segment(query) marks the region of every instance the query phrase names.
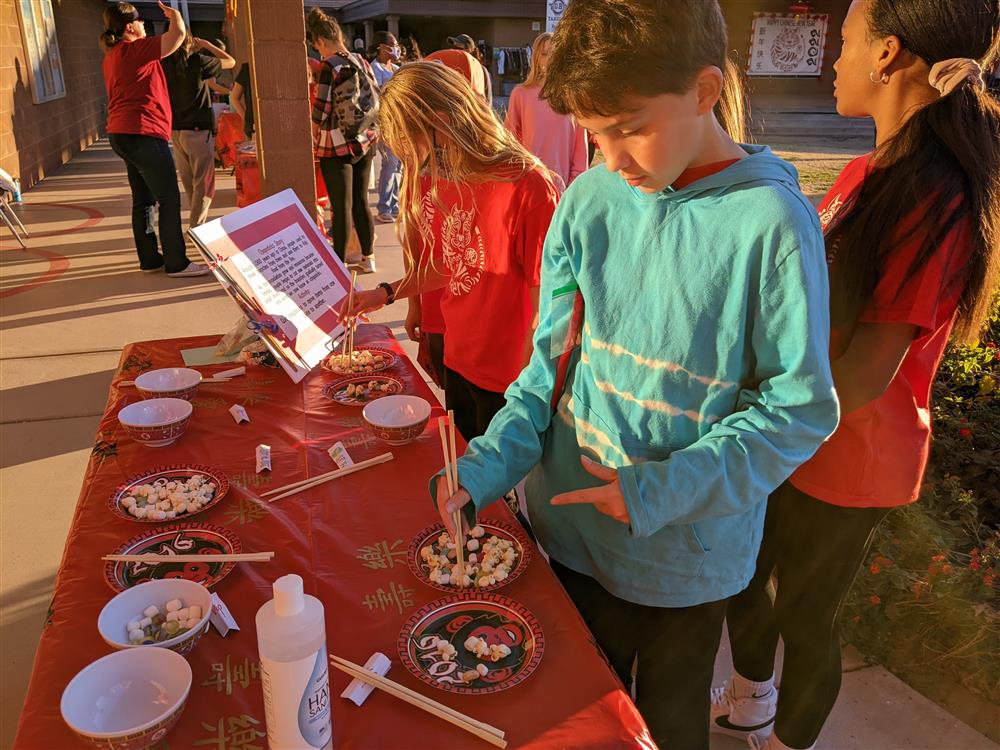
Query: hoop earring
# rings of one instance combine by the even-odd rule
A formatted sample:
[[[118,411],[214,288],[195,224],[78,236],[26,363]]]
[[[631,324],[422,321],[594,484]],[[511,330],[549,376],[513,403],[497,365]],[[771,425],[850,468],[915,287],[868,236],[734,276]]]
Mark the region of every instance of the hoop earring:
[[[878,80],[875,79],[875,71],[871,71],[869,74],[869,80],[874,84],[880,84],[887,85],[889,82],[889,76],[883,72]]]

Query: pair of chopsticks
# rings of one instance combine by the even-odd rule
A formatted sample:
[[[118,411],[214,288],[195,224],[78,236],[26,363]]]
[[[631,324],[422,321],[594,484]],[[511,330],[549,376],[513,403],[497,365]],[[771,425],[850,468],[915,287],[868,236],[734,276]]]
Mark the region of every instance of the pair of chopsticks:
[[[168,555],[147,553],[131,555],[126,554],[120,555],[115,554],[102,556],[103,561],[123,562],[171,563],[178,562],[203,562],[207,563],[216,562],[264,562],[269,561],[274,557],[274,552],[224,554],[182,554]]]
[[[343,357],[347,356],[347,362],[346,367],[350,370],[353,364],[354,342],[356,327],[356,316],[350,315],[345,322],[347,329],[345,336],[347,345],[346,350],[341,356],[341,362],[344,362]],[[348,296],[347,309],[349,313],[353,311],[353,306],[358,273],[355,269],[352,273],[351,285]]]
[[[261,494],[260,498],[268,498],[267,502],[274,502],[290,495],[298,493],[324,483],[394,459],[393,453],[386,453],[350,466],[276,488]]]
[[[458,492],[459,486],[457,470],[457,460],[456,443],[453,410],[448,410],[447,418],[438,422],[445,463],[445,475],[450,498]],[[455,527],[455,536],[457,560],[464,574],[465,566],[464,543],[462,533],[462,526],[461,509],[454,511],[452,519]]]
[[[199,382],[201,384],[230,382],[231,378],[206,378]],[[126,387],[135,386],[135,380],[125,380],[117,382],[117,386],[122,387]]]
[[[331,654],[330,659],[331,665],[353,677],[359,679],[456,726],[499,748],[506,748],[507,744],[504,732],[488,724],[478,721],[443,704],[433,700],[345,659]]]

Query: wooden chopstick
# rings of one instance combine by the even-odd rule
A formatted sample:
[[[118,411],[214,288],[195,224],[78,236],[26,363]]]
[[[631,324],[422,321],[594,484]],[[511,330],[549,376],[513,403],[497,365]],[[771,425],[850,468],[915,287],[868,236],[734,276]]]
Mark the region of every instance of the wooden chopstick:
[[[330,664],[346,673],[446,721],[472,734],[497,747],[506,748],[507,744],[504,732],[487,724],[478,721],[449,707],[338,656],[330,654]]]
[[[260,493],[260,497],[264,498],[290,490],[294,488],[314,483],[314,482],[343,475],[345,468],[354,468],[353,467],[338,468],[328,472],[301,480],[276,488]],[[373,462],[379,459],[390,460],[392,453],[387,453],[354,465],[355,466],[366,465],[375,465],[369,462]],[[384,458],[388,455],[390,458]]]
[[[456,492],[452,467],[452,458],[445,423],[451,424],[451,419],[447,418],[438,422],[444,460],[444,468],[449,500]],[[461,542],[461,518],[460,511],[455,511],[452,516],[452,521],[456,528],[454,537],[456,545],[456,558],[463,575],[465,575],[464,548]]]
[[[257,553],[218,554],[183,554],[167,555],[157,554],[115,555],[105,555],[101,559],[105,561],[124,562],[168,563],[175,562],[263,562],[271,560],[275,552],[259,552]]]
[[[202,384],[207,383],[220,383],[229,382],[232,378],[206,378],[199,382]],[[135,380],[124,380],[117,383],[117,387],[131,387],[135,386]]]
[[[349,372],[352,367],[353,363],[355,320],[353,313],[353,305],[358,272],[355,269],[352,273],[351,286],[349,293],[348,304],[348,310],[352,313],[347,322],[348,328],[348,349],[347,353],[348,357],[347,366]]]
[[[268,497],[266,502],[273,502],[333,480],[394,459],[393,453],[387,453],[356,464],[352,466],[307,480],[304,483],[300,482],[280,488],[276,491],[285,491],[283,493],[273,497]],[[268,495],[272,494],[276,490],[272,490]]]
[[[457,457],[454,414],[453,410],[448,410],[449,443],[450,447],[450,465],[451,469],[453,494],[457,494],[460,488],[457,471]],[[456,527],[456,542],[457,548],[461,550],[459,559],[463,562],[463,571],[464,569],[464,540],[462,526],[462,513],[460,509],[454,512],[453,521]]]

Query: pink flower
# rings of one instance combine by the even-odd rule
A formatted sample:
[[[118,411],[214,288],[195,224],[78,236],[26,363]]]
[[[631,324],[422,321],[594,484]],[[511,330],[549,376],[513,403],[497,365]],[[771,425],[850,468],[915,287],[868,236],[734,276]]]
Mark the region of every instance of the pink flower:
[[[876,562],[873,562],[870,567],[870,571],[874,576],[880,573],[881,569],[880,565]]]
[[[872,595],[869,600],[872,605],[876,606],[880,604],[881,604],[881,598],[877,595]]]

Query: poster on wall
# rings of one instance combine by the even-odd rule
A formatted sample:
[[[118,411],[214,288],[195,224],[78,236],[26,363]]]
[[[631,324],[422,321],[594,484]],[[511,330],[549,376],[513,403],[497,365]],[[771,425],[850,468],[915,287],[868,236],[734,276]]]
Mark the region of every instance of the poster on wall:
[[[29,70],[25,72],[30,84],[33,100],[37,104],[63,97],[66,93],[53,9],[52,0],[19,0],[18,5],[22,38]]]
[[[546,0],[547,10],[546,31],[550,33],[554,32],[556,27],[564,12],[569,0]]]
[[[747,74],[751,76],[821,76],[823,60],[829,18],[829,14],[796,14],[754,13]]]

